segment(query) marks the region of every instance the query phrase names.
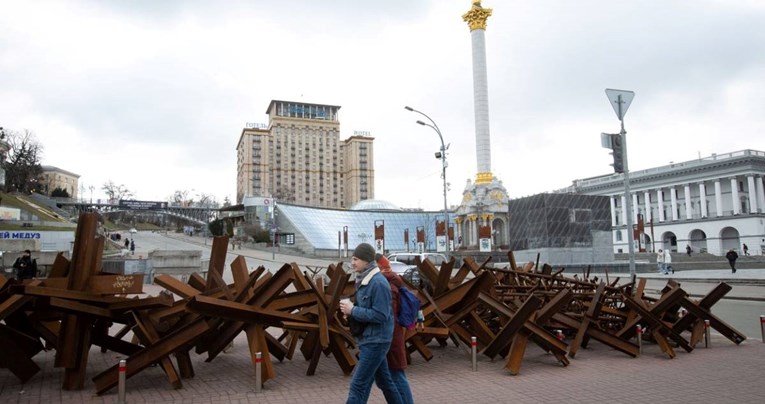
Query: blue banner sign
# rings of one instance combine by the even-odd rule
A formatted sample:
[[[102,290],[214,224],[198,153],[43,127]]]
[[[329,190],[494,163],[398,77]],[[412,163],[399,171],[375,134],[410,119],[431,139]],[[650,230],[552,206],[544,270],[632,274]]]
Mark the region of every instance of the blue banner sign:
[[[0,233],[0,239],[41,239],[41,233],[37,232],[11,232],[5,231]]]

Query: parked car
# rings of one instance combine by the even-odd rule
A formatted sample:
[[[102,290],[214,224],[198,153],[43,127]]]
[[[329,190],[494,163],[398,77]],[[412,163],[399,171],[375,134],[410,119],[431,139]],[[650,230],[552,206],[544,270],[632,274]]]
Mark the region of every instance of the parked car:
[[[426,259],[430,260],[436,267],[440,267],[443,263],[447,261],[445,255],[438,253],[424,253],[396,252],[388,255],[387,257],[391,264],[392,269],[398,273],[403,273],[409,267],[417,265],[415,260],[418,255],[422,262]],[[404,269],[400,272],[397,272],[394,266],[394,262],[400,263],[396,265],[399,269]]]
[[[416,264],[416,257],[419,257],[421,261],[428,260],[437,267],[447,261],[446,257],[442,254],[438,253],[420,253],[399,252],[389,254],[387,258],[390,262],[391,268],[394,272],[400,275],[411,284],[432,294],[433,288],[430,282],[425,278],[421,276],[420,271]]]

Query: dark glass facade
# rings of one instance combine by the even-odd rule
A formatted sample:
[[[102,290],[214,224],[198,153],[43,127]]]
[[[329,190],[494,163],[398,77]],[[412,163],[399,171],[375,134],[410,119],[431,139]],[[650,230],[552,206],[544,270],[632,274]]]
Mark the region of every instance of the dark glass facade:
[[[609,197],[601,196],[574,194],[563,194],[545,193],[509,201],[509,249],[514,250],[521,250],[551,248],[584,248],[593,246],[593,231],[611,231],[611,218]]]

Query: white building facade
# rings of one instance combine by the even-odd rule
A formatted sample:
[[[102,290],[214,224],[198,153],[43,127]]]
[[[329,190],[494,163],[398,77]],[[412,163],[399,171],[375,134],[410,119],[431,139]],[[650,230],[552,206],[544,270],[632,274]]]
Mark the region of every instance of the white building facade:
[[[636,251],[656,251],[660,249],[684,252],[689,244],[696,252],[703,251],[722,256],[731,248],[742,254],[743,245],[747,244],[749,253],[760,255],[765,249],[765,151],[743,150],[644,170],[630,172],[630,181],[633,222],[638,223],[642,219],[643,231],[636,239]],[[613,174],[605,176],[575,180],[572,186],[562,191],[596,195],[605,195],[610,197],[614,253],[626,252],[628,248],[623,174]]]

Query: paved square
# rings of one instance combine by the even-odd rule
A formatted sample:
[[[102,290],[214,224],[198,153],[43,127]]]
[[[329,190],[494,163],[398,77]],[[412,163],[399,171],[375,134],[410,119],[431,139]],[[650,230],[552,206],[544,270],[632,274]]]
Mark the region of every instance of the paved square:
[[[527,351],[519,376],[510,376],[501,358],[493,362],[479,355],[478,372],[472,372],[468,353],[450,343],[445,349],[431,343],[434,357],[429,363],[416,355],[407,372],[416,401],[422,403],[461,403],[482,402],[543,403],[574,402],[603,403],[626,402],[655,403],[765,403],[765,345],[758,339],[750,339],[738,346],[719,336],[714,336],[712,348],[699,347],[691,353],[679,350],[676,359],[667,359],[654,344],[644,344],[644,354],[638,358],[631,358],[594,341],[564,368],[554,358],[534,346]],[[173,391],[160,367],[149,368],[127,380],[127,403],[230,403],[247,402],[270,403],[337,403],[345,401],[350,377],[344,376],[332,357],[322,357],[315,376],[305,376],[308,365],[297,350],[295,359],[275,363],[276,379],[267,382],[262,392],[256,395],[253,382],[254,374],[244,336],[240,335],[229,353],[220,355],[210,363],[203,362],[206,356],[192,355],[196,377],[183,381],[183,389]],[[7,369],[0,369],[0,403],[116,403],[116,389],[98,397],[90,379],[99,372],[117,363],[122,356],[111,352],[103,354],[95,347],[91,350],[86,388],[81,391],[71,392],[59,390],[64,370],[53,368],[53,351],[40,353],[33,359],[44,369],[23,386]],[[370,403],[385,402],[379,390],[373,389]]]

